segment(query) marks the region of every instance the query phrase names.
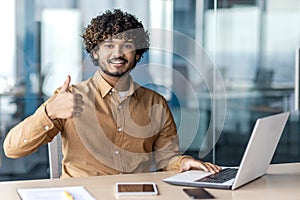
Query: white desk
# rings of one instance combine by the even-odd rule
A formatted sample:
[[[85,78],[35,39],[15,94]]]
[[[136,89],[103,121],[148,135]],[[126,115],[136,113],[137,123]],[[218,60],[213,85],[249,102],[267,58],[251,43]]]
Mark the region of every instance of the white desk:
[[[161,181],[162,179],[169,176],[175,172],[160,172],[156,173],[135,174],[127,175],[115,175],[83,178],[63,179],[56,179],[52,180],[48,179],[40,180],[16,181],[6,182],[0,182],[1,199],[10,200],[20,199],[15,189],[20,188],[54,187],[65,186],[73,186],[80,185],[85,186],[88,191],[97,199],[103,199],[108,200],[117,198],[114,194],[114,184],[119,181],[152,181],[156,182],[160,193],[158,196],[150,197],[125,198],[123,197],[120,198],[129,200],[136,199],[141,199],[145,200],[149,199],[164,200],[187,200],[190,198],[182,192],[183,187],[170,185]],[[260,178],[234,191],[214,189],[206,189],[217,199],[226,199],[261,200],[259,199],[268,200],[287,200],[300,199],[300,163],[294,163],[292,164],[284,164],[272,165],[268,171],[267,175]]]

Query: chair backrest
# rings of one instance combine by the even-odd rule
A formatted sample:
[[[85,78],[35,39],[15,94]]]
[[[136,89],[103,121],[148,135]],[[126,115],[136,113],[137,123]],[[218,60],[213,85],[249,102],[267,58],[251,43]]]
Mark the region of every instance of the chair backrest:
[[[61,162],[63,157],[62,154],[61,136],[60,132],[49,144],[48,142],[49,165],[50,171],[50,177],[51,179],[55,178],[59,178],[62,172],[62,167]]]

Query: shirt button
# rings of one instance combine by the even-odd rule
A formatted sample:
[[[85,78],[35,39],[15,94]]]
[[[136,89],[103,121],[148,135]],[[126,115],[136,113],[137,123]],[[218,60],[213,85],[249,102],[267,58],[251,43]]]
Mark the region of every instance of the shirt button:
[[[121,132],[122,130],[122,128],[118,128],[118,132]]]
[[[115,150],[115,154],[118,155],[119,153],[119,151],[117,150]]]
[[[47,125],[43,128],[45,128],[45,130],[49,130],[49,126]]]
[[[122,107],[120,104],[118,107],[119,111]]]
[[[112,95],[112,92],[109,92],[109,95]]]
[[[27,139],[24,139],[23,142],[26,143],[27,143]]]

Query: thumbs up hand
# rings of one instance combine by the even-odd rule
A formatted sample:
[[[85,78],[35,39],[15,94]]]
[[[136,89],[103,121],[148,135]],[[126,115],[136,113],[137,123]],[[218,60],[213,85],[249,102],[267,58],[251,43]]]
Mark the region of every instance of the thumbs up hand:
[[[71,77],[68,75],[63,85],[60,89],[58,93],[55,98],[46,105],[46,112],[50,119],[55,119],[59,118],[64,119],[81,116],[80,115],[80,114],[83,110],[82,105],[83,107],[83,102],[82,97],[80,94],[76,94],[68,92],[68,89],[71,81]]]

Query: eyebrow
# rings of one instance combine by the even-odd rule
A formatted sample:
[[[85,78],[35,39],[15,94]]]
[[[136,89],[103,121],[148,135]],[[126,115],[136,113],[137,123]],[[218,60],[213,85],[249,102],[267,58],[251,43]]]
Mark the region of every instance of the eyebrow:
[[[114,41],[110,40],[106,40],[108,41],[104,41],[98,45],[101,45],[99,46],[103,45],[110,44],[108,45],[114,44]],[[136,46],[136,43],[132,40],[126,40],[122,43],[124,44],[128,44],[129,43],[135,46]]]
[[[115,41],[110,40],[106,40],[101,43],[111,43]],[[134,42],[131,38],[130,40],[126,40],[123,42],[134,43]]]

